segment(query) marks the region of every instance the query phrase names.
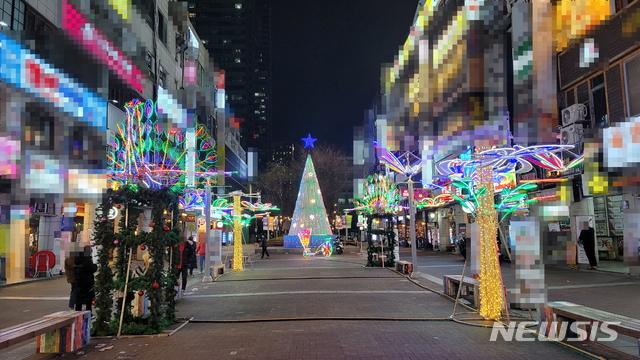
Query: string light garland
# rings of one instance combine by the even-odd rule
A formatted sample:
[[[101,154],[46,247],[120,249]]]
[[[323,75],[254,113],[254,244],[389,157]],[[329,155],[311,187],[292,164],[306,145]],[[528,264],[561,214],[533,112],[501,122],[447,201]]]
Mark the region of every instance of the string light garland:
[[[239,221],[233,221],[234,235],[234,259],[233,270],[243,270],[243,260],[242,237],[242,223]],[[233,205],[233,216],[242,216],[241,197],[240,195],[233,196],[234,201]]]
[[[393,171],[408,177],[417,174],[421,169],[423,164],[421,159],[412,153],[408,151],[401,155],[400,158],[387,149],[378,146],[377,142],[374,141],[373,144],[376,150],[378,159],[379,159],[380,163],[386,166]],[[404,162],[400,160],[404,158]]]
[[[438,207],[454,201],[455,200],[450,193],[444,193],[438,195],[434,197],[428,197],[420,198],[420,202],[416,203],[416,208],[421,209],[423,208]]]
[[[473,156],[466,159],[454,159],[442,161],[435,166],[439,174],[452,178],[469,178],[473,180],[477,177],[476,168],[490,166],[493,170],[493,176],[498,176],[505,173],[513,173],[520,174],[530,172],[535,164],[543,169],[562,172],[579,165],[584,162],[584,153],[578,156],[565,166],[561,158],[555,154],[572,149],[574,145],[554,145],[539,145],[524,147],[516,145],[511,148],[495,148],[482,150]]]
[[[496,321],[501,318],[504,298],[502,292],[501,275],[497,255],[496,231],[497,225],[496,213],[494,205],[492,168],[487,166],[477,169],[478,181],[478,186],[488,189],[485,193],[478,198],[478,209],[476,217],[480,232],[480,283],[479,287],[480,299],[480,303],[479,314],[486,319]]]

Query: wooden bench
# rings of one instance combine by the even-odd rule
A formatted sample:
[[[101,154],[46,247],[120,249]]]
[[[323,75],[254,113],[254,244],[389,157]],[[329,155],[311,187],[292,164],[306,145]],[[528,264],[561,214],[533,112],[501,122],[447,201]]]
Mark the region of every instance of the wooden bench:
[[[0,330],[0,349],[6,348],[37,337],[36,350],[37,353],[58,353],[71,352],[89,343],[90,339],[90,330],[91,312],[87,311],[61,311],[47,316]]]
[[[638,353],[640,356],[640,320],[580,305],[569,302],[558,301],[560,302],[547,302],[547,309],[552,315],[552,319],[546,319],[548,324],[554,321],[560,322],[569,320],[590,322],[609,323],[607,327],[617,332],[617,333],[632,337],[638,340]]]
[[[471,277],[466,277],[465,275],[462,285],[461,296],[469,297],[473,300],[472,304],[477,307],[479,304],[479,281]],[[444,294],[451,296],[456,297],[460,286],[462,275],[444,275],[443,281],[444,285]]]
[[[411,262],[405,261],[398,261],[396,264],[396,271],[400,272],[404,274],[411,274],[413,271],[413,266]]]

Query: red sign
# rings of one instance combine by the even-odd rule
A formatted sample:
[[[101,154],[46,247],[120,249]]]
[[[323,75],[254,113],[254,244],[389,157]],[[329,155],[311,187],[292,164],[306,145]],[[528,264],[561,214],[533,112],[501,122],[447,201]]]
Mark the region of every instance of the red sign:
[[[402,188],[401,191],[401,197],[408,197],[408,189],[404,188]]]
[[[186,222],[196,222],[196,216],[194,215],[187,215],[186,218]]]

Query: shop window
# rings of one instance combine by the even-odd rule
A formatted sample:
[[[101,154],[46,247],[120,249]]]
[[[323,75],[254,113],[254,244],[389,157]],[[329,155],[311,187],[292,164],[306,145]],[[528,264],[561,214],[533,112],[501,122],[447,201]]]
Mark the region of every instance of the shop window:
[[[640,55],[638,55],[624,62],[624,72],[627,101],[627,115],[630,117],[640,115],[640,81],[637,80],[640,79]]]
[[[46,19],[38,14],[30,8],[26,10],[24,29],[26,30],[37,31],[53,31],[54,27],[48,23]]]
[[[604,78],[604,73],[591,79],[591,113],[593,116],[593,120],[597,128],[602,128],[607,127],[609,123],[608,119],[606,94]]]
[[[620,12],[623,9],[635,0],[614,0],[615,12],[616,13]]]
[[[55,145],[53,139],[55,139],[55,132],[54,134],[55,123],[53,117],[33,116],[28,116],[25,121],[24,132],[25,142],[27,145],[39,150],[51,151],[55,151]]]
[[[143,17],[147,24],[153,30],[155,26],[155,0],[132,0],[132,5],[140,11],[143,15]]]
[[[565,95],[566,101],[566,105],[567,107],[573,105],[577,103],[576,94],[576,89],[574,88],[567,91],[566,91]]]
[[[166,19],[162,13],[158,12],[158,36],[162,43],[166,45],[167,45],[167,24]]]
[[[159,77],[158,83],[161,87],[166,88],[165,84],[166,80],[166,73],[163,71],[162,71],[158,73]]]

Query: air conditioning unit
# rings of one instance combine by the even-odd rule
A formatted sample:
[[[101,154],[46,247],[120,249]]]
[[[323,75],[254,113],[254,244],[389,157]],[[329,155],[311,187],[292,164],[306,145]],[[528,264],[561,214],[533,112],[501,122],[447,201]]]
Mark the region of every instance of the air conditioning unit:
[[[575,104],[571,106],[562,110],[562,127],[566,127],[575,123],[576,122],[584,119],[587,113],[587,109],[585,105],[581,104]]]
[[[572,145],[578,143],[582,138],[582,126],[577,124],[573,124],[562,128],[561,133],[560,143],[564,145]]]
[[[35,203],[33,210],[34,215],[47,216],[56,216],[56,210],[55,212],[56,207],[55,204],[43,203]]]

